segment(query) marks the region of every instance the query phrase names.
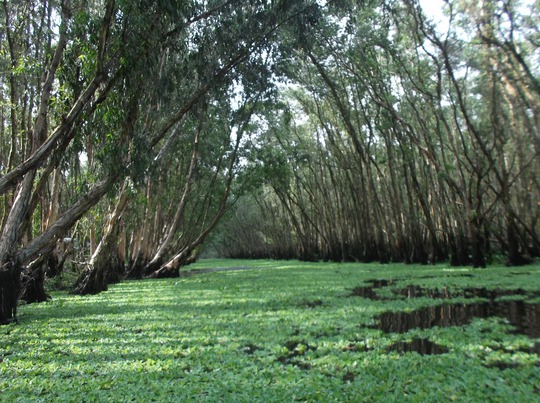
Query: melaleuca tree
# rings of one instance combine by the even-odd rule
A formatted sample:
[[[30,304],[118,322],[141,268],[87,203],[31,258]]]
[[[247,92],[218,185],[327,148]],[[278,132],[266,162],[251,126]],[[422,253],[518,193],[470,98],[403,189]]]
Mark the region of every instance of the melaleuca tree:
[[[59,79],[59,73],[66,63],[71,62],[66,57],[66,50],[75,40],[77,33],[73,31],[74,16],[91,8],[91,2],[84,5],[66,0],[58,4],[54,2],[44,2],[41,8],[29,2],[20,14],[15,4],[3,2],[7,29],[19,27],[21,22],[32,21],[31,29],[25,31],[20,43],[33,43],[43,37],[50,39],[44,47],[48,52],[32,52],[24,56],[25,64],[41,66],[43,73],[33,84],[33,89],[27,91],[35,97],[34,109],[28,114],[24,142],[26,147],[17,164],[10,167],[0,179],[0,191],[3,196],[14,190],[13,202],[6,211],[0,243],[1,288],[0,321],[7,322],[14,318],[21,285],[20,277],[24,267],[30,272],[40,265],[39,260],[50,251],[63,231],[74,223],[92,205],[102,196],[114,179],[109,176],[88,191],[84,198],[77,201],[40,234],[34,237],[24,236],[36,206],[50,175],[59,162],[66,148],[76,134],[75,127],[91,104],[98,98],[97,94],[106,95],[110,63],[114,64],[115,58],[110,56],[109,39],[115,11],[114,2],[110,1],[99,7],[100,13],[93,14],[97,23],[94,28],[96,56],[89,77],[81,83],[83,91],[70,93]],[[15,67],[12,63],[9,73],[12,78],[15,73]],[[33,12],[42,9],[41,13]],[[98,91],[102,85],[106,87]]]
[[[531,67],[535,48],[534,29],[528,28],[536,13],[525,16],[519,4],[502,2],[467,3],[447,2],[451,24],[447,32],[442,33],[426,19],[416,2],[379,1],[356,6],[347,2],[324,10],[325,16],[334,15],[313,25],[308,35],[289,29],[280,44],[290,57],[282,62],[283,70],[297,89],[285,100],[311,119],[284,129],[276,138],[282,139],[277,146],[288,156],[288,164],[294,174],[285,189],[274,192],[295,228],[295,235],[307,233],[312,241],[297,239],[297,256],[304,257],[302,242],[309,245],[311,257],[320,258],[418,262],[424,263],[450,259],[453,264],[483,266],[492,254],[507,254],[509,265],[528,262],[527,255],[538,256],[538,210],[529,203],[539,189],[532,178],[538,170],[537,143],[534,133],[537,115],[536,75]],[[299,127],[311,137],[314,145],[298,139]],[[293,158],[299,148],[311,156],[306,160]]]
[[[225,88],[235,75],[245,77],[245,87],[256,79],[235,69],[243,63],[253,64],[263,56],[258,50],[271,45],[276,29],[298,10],[293,10],[284,3],[278,6],[264,2],[252,2],[248,5],[238,1],[208,3],[190,2],[133,1],[82,2],[65,0],[60,2],[32,3],[3,3],[6,34],[2,38],[2,46],[30,43],[38,45],[27,49],[13,47],[10,57],[2,59],[9,65],[8,79],[14,82],[10,95],[17,102],[27,84],[16,70],[22,66],[40,66],[34,70],[46,72],[31,83],[32,104],[20,116],[13,102],[9,108],[10,120],[3,119],[3,149],[15,148],[11,164],[3,164],[4,174],[0,179],[0,189],[5,201],[3,232],[0,242],[1,286],[2,295],[0,321],[7,322],[14,318],[22,270],[32,281],[33,273],[41,272],[42,262],[68,230],[109,191],[130,176],[137,186],[144,181],[146,170],[174,143],[183,119],[207,93]],[[39,203],[47,186],[58,189],[54,177],[76,184],[70,205],[65,197],[60,204],[57,191],[52,192],[50,203]],[[30,221],[48,216],[41,209],[48,204],[55,213],[47,226],[29,225]],[[65,168],[61,176],[57,170],[67,159],[78,162]],[[25,237],[27,227],[36,232]],[[26,123],[24,134],[20,129],[22,120]],[[33,218],[40,206],[40,218]],[[170,97],[160,100],[161,96],[168,93]],[[79,162],[86,157],[87,166]],[[43,39],[46,46],[38,46]]]
[[[242,136],[249,131],[249,119],[262,100],[268,97],[276,56],[276,33],[282,25],[306,10],[304,3],[291,7],[281,4],[225,2],[190,15],[184,24],[171,24],[158,44],[154,68],[145,70],[152,84],[142,92],[144,104],[135,132],[152,133],[146,138],[135,135],[131,164],[136,173],[135,186],[141,194],[134,198],[135,203],[142,203],[142,210],[128,204],[124,218],[135,230],[127,247],[128,277],[177,275],[179,266],[198,256],[199,247],[228,207],[238,171],[237,162],[245,149]],[[77,292],[98,291],[107,285],[103,284],[86,287],[77,286]],[[83,278],[90,279],[97,270],[90,266]]]

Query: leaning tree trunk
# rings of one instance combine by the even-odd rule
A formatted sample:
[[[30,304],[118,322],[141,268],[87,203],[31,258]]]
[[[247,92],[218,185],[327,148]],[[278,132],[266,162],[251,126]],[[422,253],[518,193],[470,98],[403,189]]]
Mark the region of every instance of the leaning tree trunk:
[[[233,178],[232,169],[232,162],[231,164],[228,179],[225,190],[222,196],[221,203],[212,220],[207,227],[203,229],[196,239],[184,247],[181,251],[155,270],[146,273],[146,276],[152,278],[164,278],[179,277],[179,270],[181,266],[191,263],[197,259],[198,255],[198,248],[202,245],[206,238],[215,227],[225,212],[226,210],[226,203],[228,199]]]
[[[0,277],[1,283],[0,288],[1,296],[0,324],[16,320],[16,307],[19,296],[21,283],[20,277],[22,269],[21,263],[16,256],[16,250],[22,234],[21,230],[28,215],[37,169],[32,169],[25,174],[19,187],[18,192],[5,224],[0,241]],[[59,44],[46,77],[43,87],[38,115],[34,124],[32,142],[32,151],[35,155],[47,134],[47,116],[48,104],[51,97],[53,83],[56,71],[66,43],[64,27],[61,31]],[[65,25],[65,19],[62,24]]]
[[[181,225],[183,220],[188,197],[190,193],[198,160],[199,137],[202,130],[202,117],[201,119],[194,136],[191,158],[182,195],[173,219],[165,237],[160,244],[158,249],[152,259],[143,269],[143,273],[152,273],[160,268],[165,258],[166,253],[170,246],[173,240],[177,230]]]
[[[28,303],[43,302],[49,300],[50,296],[46,293],[44,285],[46,276],[50,276],[58,273],[58,264],[59,260],[56,251],[52,250],[48,255],[41,255],[23,270],[22,287],[20,298]],[[60,202],[59,196],[60,192],[60,169],[55,168],[53,178],[53,189],[51,199],[49,205],[47,217],[43,224],[43,232],[47,231],[58,218]],[[34,200],[29,204],[37,203],[37,198],[36,194],[41,193],[39,184],[32,198]],[[47,181],[43,176],[40,180],[41,185],[45,184]],[[29,211],[33,210],[33,206],[29,206]],[[30,219],[25,223],[29,226]]]
[[[31,196],[35,171],[32,171],[26,176],[18,193],[5,225],[0,241],[0,298],[1,302],[0,313],[0,323],[8,323],[16,319],[16,307],[21,289],[21,278],[22,266],[16,255],[16,248],[21,236],[21,225],[24,221],[27,215],[28,203]]]
[[[120,226],[120,219],[126,207],[128,199],[128,195],[126,183],[125,182],[114,210],[110,217],[102,239],[91,258],[87,268],[77,281],[72,292],[79,295],[95,294],[106,290],[111,279],[116,279],[118,276],[118,271],[123,269],[123,263],[118,257],[118,237]]]
[[[194,243],[185,248],[171,259],[165,264],[158,269],[151,273],[148,277],[151,278],[172,278],[179,277],[180,273],[180,267],[188,265],[195,262],[198,258],[200,254],[199,247],[193,247]]]
[[[131,235],[128,267],[126,271],[126,278],[131,279],[141,279],[143,276],[143,270],[151,259],[154,254],[155,246],[156,231],[159,226],[158,221],[161,210],[159,204],[155,202],[155,195],[160,194],[162,190],[161,185],[161,181],[158,181],[158,185],[156,189],[151,178],[148,178],[146,185],[145,196],[146,203],[144,217],[142,221],[132,233]]]
[[[82,217],[84,213],[94,206],[116,181],[116,175],[112,175],[96,185],[60,216],[58,219],[46,232],[35,238],[4,265],[0,271],[0,288],[3,294],[0,295],[2,309],[0,313],[0,323],[5,323],[15,320],[16,305],[21,289],[21,271],[24,266],[28,265],[25,271],[25,280],[32,280],[24,282],[26,287],[40,287],[32,299],[39,300],[47,297],[44,290],[42,277],[43,265],[39,260],[47,258],[56,245],[58,239]],[[5,242],[0,242],[1,247]]]
[[[71,15],[69,2],[62,2],[61,13],[60,31],[55,51],[50,61],[41,90],[41,95],[32,133],[32,151],[26,160],[0,178],[0,194],[4,194],[9,189],[20,183],[18,193],[5,223],[0,240],[0,323],[7,323],[16,319],[16,308],[21,288],[21,274],[23,266],[40,255],[49,253],[60,235],[76,221],[85,211],[85,206],[93,206],[102,195],[99,191],[103,189],[100,185],[92,195],[98,197],[79,200],[71,210],[43,234],[33,240],[23,250],[17,251],[21,236],[23,223],[32,212],[31,201],[37,171],[47,160],[52,153],[59,155],[69,144],[74,133],[73,126],[85,107],[90,101],[105,77],[103,63],[114,4],[114,0],[109,0],[100,40],[100,49],[95,76],[81,96],[75,101],[70,111],[52,133],[48,137],[47,119],[56,73],[61,61],[67,42],[67,28]],[[101,184],[109,185],[113,183],[108,180]]]

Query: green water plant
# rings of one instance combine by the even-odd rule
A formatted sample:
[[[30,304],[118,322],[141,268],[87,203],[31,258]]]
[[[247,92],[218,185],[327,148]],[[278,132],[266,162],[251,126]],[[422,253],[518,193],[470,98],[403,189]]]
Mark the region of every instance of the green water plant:
[[[409,330],[405,333],[386,333],[377,328],[379,314],[391,311],[413,312],[420,308],[456,302],[469,303],[463,296],[447,299],[425,297],[406,298],[393,292],[411,284],[428,289],[449,289],[457,291],[477,286],[492,290],[523,290],[524,294],[510,298],[538,303],[540,265],[518,269],[492,267],[480,270],[450,268],[444,265],[435,266],[304,263],[296,261],[199,261],[187,270],[240,268],[196,274],[175,279],[130,281],[114,285],[106,293],[82,297],[56,292],[50,302],[20,306],[20,323],[0,328],[0,400],[25,402],[180,401],[268,402],[274,401],[534,401],[540,397],[539,337],[513,333],[514,327],[501,317],[473,318],[468,325]],[[443,354],[394,351],[390,347],[398,343],[409,344],[416,339],[425,339],[445,348]],[[354,287],[370,284],[373,279],[394,280],[377,291],[386,298],[375,300],[350,295]],[[472,301],[487,301],[475,296]]]

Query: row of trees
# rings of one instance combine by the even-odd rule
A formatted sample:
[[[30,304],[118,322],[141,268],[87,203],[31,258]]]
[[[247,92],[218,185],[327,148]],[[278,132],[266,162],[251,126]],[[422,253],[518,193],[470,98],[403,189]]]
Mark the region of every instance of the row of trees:
[[[1,75],[0,98],[0,211],[2,233],[0,241],[0,323],[14,320],[19,296],[30,302],[45,300],[44,279],[60,273],[67,258],[74,259],[81,272],[74,291],[81,294],[99,292],[121,277],[164,276],[177,274],[179,266],[194,259],[200,246],[234,199],[252,184],[252,177],[239,162],[249,154],[248,139],[256,130],[251,118],[268,100],[272,92],[270,83],[278,50],[276,39],[281,27],[298,25],[314,6],[311,2],[217,0],[213,1],[112,0],[3,1],[0,8],[0,57]]]
[[[69,259],[80,274],[73,291],[80,294],[99,292],[121,278],[176,276],[180,267],[197,258],[211,233],[213,246],[221,255],[313,259],[425,262],[451,259],[453,263],[482,266],[491,254],[505,254],[513,265],[539,255],[539,86],[537,66],[539,7],[527,11],[514,1],[447,2],[449,29],[442,33],[426,20],[415,0],[330,1],[244,0],[181,1],[177,0],[3,0],[0,9],[0,323],[13,321],[20,296],[29,302],[45,300],[44,280],[60,273]],[[223,216],[229,217],[216,232]]]
[[[261,151],[272,145],[272,152],[260,155],[258,163],[273,167],[275,175],[267,180],[266,187],[237,206],[242,217],[250,217],[252,222],[228,223],[214,240],[215,249],[229,256],[250,256],[299,257],[305,259],[417,262],[425,263],[451,260],[451,264],[483,267],[494,256],[505,256],[508,264],[521,265],[540,255],[540,125],[539,46],[540,6],[512,1],[446,1],[447,24],[430,24],[416,1],[380,1],[350,6],[347,13],[317,25],[298,52],[287,73],[292,83],[284,97],[287,107],[268,116],[269,128],[260,139]]]

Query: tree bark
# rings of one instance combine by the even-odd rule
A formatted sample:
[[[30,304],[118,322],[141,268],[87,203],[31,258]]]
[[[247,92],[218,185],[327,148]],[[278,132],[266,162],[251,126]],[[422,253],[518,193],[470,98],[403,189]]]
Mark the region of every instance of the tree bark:
[[[181,225],[184,215],[186,205],[193,181],[193,178],[198,159],[198,152],[199,138],[202,128],[202,121],[203,117],[201,116],[199,124],[197,128],[193,142],[192,153],[189,167],[183,192],[173,219],[165,237],[159,246],[157,251],[151,261],[144,267],[143,272],[150,273],[159,268],[163,262],[163,258],[173,239],[179,226]]]
[[[112,279],[117,279],[123,271],[123,262],[119,259],[118,252],[118,237],[120,226],[120,219],[127,205],[128,198],[127,183],[125,182],[120,192],[117,203],[110,217],[104,234],[100,242],[92,256],[85,271],[79,278],[74,286],[73,293],[78,295],[95,294],[107,290],[108,285]]]
[[[48,260],[45,256],[41,256],[33,262],[24,270],[23,274],[20,299],[24,300],[28,303],[44,302],[50,299],[50,296],[46,293],[44,285],[45,281],[46,273],[48,269]]]
[[[21,268],[16,253],[17,244],[20,240],[22,225],[28,214],[28,208],[30,204],[36,171],[32,169],[25,172],[16,197],[5,224],[0,241],[0,267],[4,270],[12,271],[11,275],[7,274],[3,275],[2,291],[16,295],[15,299],[10,296],[2,297],[3,308],[0,314],[0,322],[7,322],[15,318],[11,316],[16,312],[16,305],[20,290],[20,279],[16,280],[15,276],[20,276]],[[38,112],[32,132],[32,151],[34,155],[40,148],[47,135],[47,117],[55,76],[67,42],[66,34],[68,21],[70,12],[68,3],[62,6],[62,16],[59,40],[44,81]],[[0,179],[0,182],[6,178],[12,171]],[[10,303],[16,304],[11,307],[5,305]],[[12,292],[9,287],[14,287]]]
[[[50,252],[55,245],[57,240],[68,230],[91,208],[110,190],[118,178],[118,173],[113,173],[98,183],[61,215],[58,219],[46,232],[35,238],[17,254],[18,261],[24,264],[36,258],[38,255]]]

